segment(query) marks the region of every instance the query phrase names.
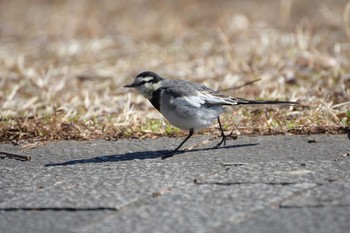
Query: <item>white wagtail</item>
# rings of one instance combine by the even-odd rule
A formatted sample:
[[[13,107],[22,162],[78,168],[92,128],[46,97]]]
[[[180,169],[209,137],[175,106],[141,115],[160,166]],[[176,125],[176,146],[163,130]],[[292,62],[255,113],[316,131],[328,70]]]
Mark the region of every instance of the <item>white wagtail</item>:
[[[145,71],[137,75],[133,83],[125,86],[127,88],[135,88],[141,94],[150,101],[153,106],[173,125],[181,129],[189,130],[189,134],[172,153],[162,157],[163,159],[171,156],[180,149],[180,148],[193,134],[195,130],[205,128],[211,125],[216,118],[219,124],[222,139],[215,147],[219,147],[222,143],[226,144],[226,136],[223,131],[219,116],[225,111],[224,106],[248,105],[249,104],[277,104],[294,105],[298,104],[297,102],[283,101],[271,101],[249,100],[228,96],[199,84],[184,80],[173,80],[165,79],[153,72],[149,71]]]

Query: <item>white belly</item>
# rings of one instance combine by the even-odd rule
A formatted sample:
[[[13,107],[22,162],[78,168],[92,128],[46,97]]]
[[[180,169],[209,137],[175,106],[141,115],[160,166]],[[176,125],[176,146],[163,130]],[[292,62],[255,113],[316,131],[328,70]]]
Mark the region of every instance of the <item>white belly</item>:
[[[177,98],[168,99],[164,98],[160,105],[160,111],[167,120],[173,125],[181,129],[187,129],[185,130],[194,129],[199,129],[208,127],[218,118],[220,114],[224,112],[224,108],[221,106],[214,106],[210,107],[204,106],[197,107],[192,105],[187,102],[182,100],[183,99]]]

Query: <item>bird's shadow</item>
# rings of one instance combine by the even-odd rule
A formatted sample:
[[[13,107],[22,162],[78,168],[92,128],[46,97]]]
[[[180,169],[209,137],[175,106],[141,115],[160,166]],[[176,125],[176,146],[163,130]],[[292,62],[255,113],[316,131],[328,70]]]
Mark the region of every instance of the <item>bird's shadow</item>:
[[[144,151],[125,153],[121,154],[109,155],[99,156],[91,158],[86,159],[82,159],[72,160],[60,163],[54,163],[46,164],[45,167],[60,166],[64,166],[78,164],[96,163],[113,162],[127,161],[134,160],[138,160],[151,159],[160,158],[163,156],[172,152],[172,150],[158,150],[156,151]],[[182,153],[189,153],[201,151],[215,150],[228,149],[243,147],[255,146],[259,143],[250,143],[248,144],[244,144],[228,146],[216,148],[211,148],[195,149],[187,151],[180,151],[173,155],[175,156]]]

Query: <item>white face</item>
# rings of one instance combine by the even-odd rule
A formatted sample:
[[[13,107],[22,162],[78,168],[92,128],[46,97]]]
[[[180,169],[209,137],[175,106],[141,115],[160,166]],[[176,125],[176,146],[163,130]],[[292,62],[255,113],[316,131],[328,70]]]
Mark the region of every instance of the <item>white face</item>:
[[[148,77],[137,77],[134,82],[133,84],[135,89],[146,98],[150,99],[151,98],[154,91],[158,89],[161,85],[160,82],[155,83],[151,82],[150,81],[154,79],[154,78],[150,76]]]

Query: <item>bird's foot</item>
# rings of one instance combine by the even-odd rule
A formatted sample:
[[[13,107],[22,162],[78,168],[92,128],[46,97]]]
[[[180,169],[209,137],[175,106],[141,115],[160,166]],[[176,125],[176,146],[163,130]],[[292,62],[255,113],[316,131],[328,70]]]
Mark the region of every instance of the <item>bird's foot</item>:
[[[222,140],[214,147],[215,149],[221,146],[223,142],[225,146],[226,144],[226,137],[224,134],[222,137]]]
[[[237,140],[237,135],[232,133],[235,131],[233,129],[230,134],[225,135],[224,133],[222,136],[222,140],[213,148],[217,148],[221,146],[222,144],[223,142],[225,147],[226,143],[226,138],[230,138],[235,140],[236,138]]]
[[[179,150],[178,148],[172,151],[167,152],[161,156],[161,158],[162,160],[172,157],[177,154],[186,153],[184,152],[190,151],[193,149],[191,148],[186,148],[182,150]]]

